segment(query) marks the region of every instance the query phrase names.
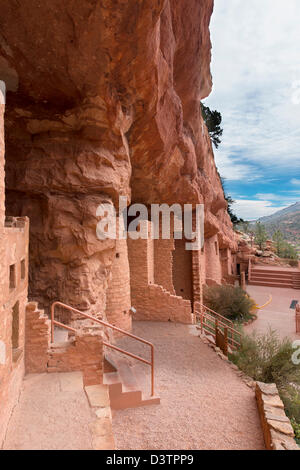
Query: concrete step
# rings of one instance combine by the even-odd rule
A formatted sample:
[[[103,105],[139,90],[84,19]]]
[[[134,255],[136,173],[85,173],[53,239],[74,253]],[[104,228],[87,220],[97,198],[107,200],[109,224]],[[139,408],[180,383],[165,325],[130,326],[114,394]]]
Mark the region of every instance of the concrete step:
[[[115,372],[117,371],[116,364],[115,366],[114,360],[111,356],[106,353],[104,357],[104,373]]]
[[[286,279],[271,277],[259,277],[253,276],[252,278],[251,276],[251,281],[266,282],[270,282],[286,284],[291,285],[292,283],[292,279]]]
[[[279,282],[270,282],[266,280],[267,281],[255,281],[251,280],[248,284],[250,285],[261,286],[271,287],[286,288],[293,288],[293,287],[292,283],[288,284],[284,284]]]
[[[116,410],[121,409],[133,408],[142,406],[146,406],[160,403],[160,397],[150,397],[143,395],[132,369],[125,359],[119,359],[115,361],[117,369],[117,372],[104,373],[103,378],[103,384],[108,385],[111,408]]]
[[[296,275],[300,274],[300,271],[295,270],[291,270],[275,269],[277,270],[269,269],[257,269],[255,268],[251,270],[252,273],[256,273],[273,274],[291,275],[296,274]]]
[[[277,273],[264,273],[252,272],[251,274],[251,278],[255,278],[253,277],[260,278],[268,278],[283,279],[290,280],[294,277],[290,274],[286,275]]]

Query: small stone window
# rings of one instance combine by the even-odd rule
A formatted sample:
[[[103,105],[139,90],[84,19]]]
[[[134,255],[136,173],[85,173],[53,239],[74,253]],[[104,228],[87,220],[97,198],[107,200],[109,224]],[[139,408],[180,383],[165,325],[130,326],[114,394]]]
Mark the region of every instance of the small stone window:
[[[10,289],[15,289],[16,287],[16,265],[14,264],[15,265],[10,265],[9,280],[9,285]]]
[[[116,253],[116,258],[120,258],[120,253]]]
[[[26,264],[25,259],[22,259],[21,262],[21,279],[24,280],[26,276]]]

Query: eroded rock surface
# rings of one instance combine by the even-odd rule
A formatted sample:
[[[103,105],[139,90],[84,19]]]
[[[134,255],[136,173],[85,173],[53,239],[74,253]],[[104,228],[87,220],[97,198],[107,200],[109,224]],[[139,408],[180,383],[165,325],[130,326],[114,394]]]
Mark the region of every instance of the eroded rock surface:
[[[205,203],[206,217],[205,233],[208,238],[218,234],[221,249],[236,246],[218,174],[214,162],[211,143],[200,113],[200,101],[211,92],[210,60],[211,56],[209,25],[214,0],[130,0],[44,1],[36,0],[8,1],[0,0],[0,77],[6,81],[8,90],[6,113],[6,163],[7,213],[29,216],[31,224],[30,263],[30,297],[46,308],[52,300],[60,299],[80,308],[104,313],[106,292],[115,248],[115,241],[100,242],[96,237],[96,208],[102,201],[112,201],[117,208],[119,195],[127,196],[129,201],[147,203]]]

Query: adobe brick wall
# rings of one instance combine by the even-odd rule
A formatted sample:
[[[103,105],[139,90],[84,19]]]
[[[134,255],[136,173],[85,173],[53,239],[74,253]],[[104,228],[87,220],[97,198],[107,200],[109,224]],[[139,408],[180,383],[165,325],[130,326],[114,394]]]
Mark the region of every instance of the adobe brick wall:
[[[75,338],[65,345],[56,347],[52,345],[49,352],[47,372],[62,372],[83,371],[83,381],[85,386],[102,383],[103,379],[103,340],[102,333],[98,331],[96,334],[77,331],[75,335]]]
[[[5,108],[4,83],[0,80],[0,448],[2,443],[9,418],[13,408],[17,402],[24,373],[24,355],[25,315],[25,306],[27,302],[28,274],[28,241],[29,223],[27,218],[9,218],[5,224],[4,149],[4,114]],[[19,315],[14,317],[19,320],[14,323],[14,350],[13,347],[13,309]],[[10,265],[14,267],[10,273]],[[12,284],[9,279],[13,280]]]
[[[203,303],[203,283],[205,279],[205,256],[201,249],[200,251],[192,251],[192,255],[193,289],[193,303],[198,302]]]
[[[191,302],[175,295],[174,295],[162,286],[157,284],[155,279],[153,284],[152,271],[150,267],[153,262],[153,240],[150,239],[146,240],[139,239],[133,240],[129,238],[127,242],[130,269],[131,285],[131,297],[132,305],[136,308],[137,312],[134,316],[134,320],[167,321],[171,321],[189,324],[193,322]],[[172,269],[167,270],[170,277],[167,281],[164,277],[164,283],[167,282],[167,285],[172,286]],[[169,253],[164,259],[172,259],[171,243],[169,246]],[[153,274],[157,272],[159,265],[158,263],[159,257],[157,257],[156,269]],[[160,240],[154,242],[154,250],[159,244]],[[160,269],[164,270],[164,264],[161,262]],[[167,244],[163,244],[165,248]],[[151,223],[148,223],[149,228]]]
[[[18,218],[16,219],[10,219],[9,227],[1,227],[0,240],[0,404],[0,446],[3,439],[8,421],[13,408],[17,402],[24,373],[25,326],[25,308],[27,301],[28,275],[27,276],[28,256],[28,234],[29,224],[27,218]],[[13,312],[14,306],[18,313],[18,336],[18,348],[12,348]],[[14,274],[15,286],[10,288],[10,268],[11,264],[15,266]],[[26,270],[24,279],[21,278],[21,261],[24,260]]]
[[[183,240],[174,240],[175,248],[172,253],[173,257],[173,267],[172,271],[173,277],[173,281],[176,295],[193,302],[193,256],[192,251],[187,251],[185,246],[187,241]]]
[[[26,316],[25,339],[25,370],[27,374],[32,373],[42,373],[47,371],[48,355],[48,351],[50,344],[50,336],[51,324],[49,318],[45,315],[43,310],[39,310],[36,302],[29,302],[26,307]]]
[[[26,373],[63,372],[82,371],[85,385],[90,385],[102,383],[103,371],[103,341],[102,332],[97,328],[92,327],[96,333],[85,332],[86,328],[83,326],[81,331],[77,331],[74,338],[63,344],[50,344],[51,323],[47,315],[45,315],[43,310],[38,309],[38,305],[34,302],[30,302],[26,307],[25,359]]]
[[[5,151],[4,138],[4,128],[5,96],[5,85],[3,81],[0,81],[0,227],[0,231],[4,227],[5,207],[5,202],[4,198],[5,192],[4,166],[4,155]]]
[[[174,264],[174,248],[175,250],[174,242],[178,242],[172,239],[166,240],[161,239],[153,241],[154,247],[154,280],[155,284],[160,285],[169,292],[174,295],[176,294],[175,290],[174,281],[174,272],[173,268]],[[176,295],[180,295],[178,291]]]
[[[206,276],[206,283],[210,285],[213,284],[221,284],[222,278],[222,270],[220,258],[219,248],[219,244],[217,235],[210,238],[205,240],[205,254]]]
[[[114,260],[112,266],[111,276],[106,294],[106,317],[108,322],[118,327],[127,331],[131,331],[132,325],[132,318],[130,310],[131,305],[130,284],[130,274],[128,257],[127,242],[126,240],[116,240],[116,251]]]

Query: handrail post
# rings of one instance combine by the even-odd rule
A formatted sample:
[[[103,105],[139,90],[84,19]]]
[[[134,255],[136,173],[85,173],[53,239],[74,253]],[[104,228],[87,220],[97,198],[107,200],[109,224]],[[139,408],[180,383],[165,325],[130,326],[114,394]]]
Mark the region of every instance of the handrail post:
[[[151,349],[151,396],[154,396],[154,347],[152,344]]]
[[[224,351],[223,351],[226,356],[228,356],[228,327],[224,327]]]
[[[51,343],[54,343],[54,313],[55,303],[52,303],[51,308]]]
[[[217,319],[215,321],[215,329],[216,343],[217,348],[218,346],[218,329],[219,323]]]

